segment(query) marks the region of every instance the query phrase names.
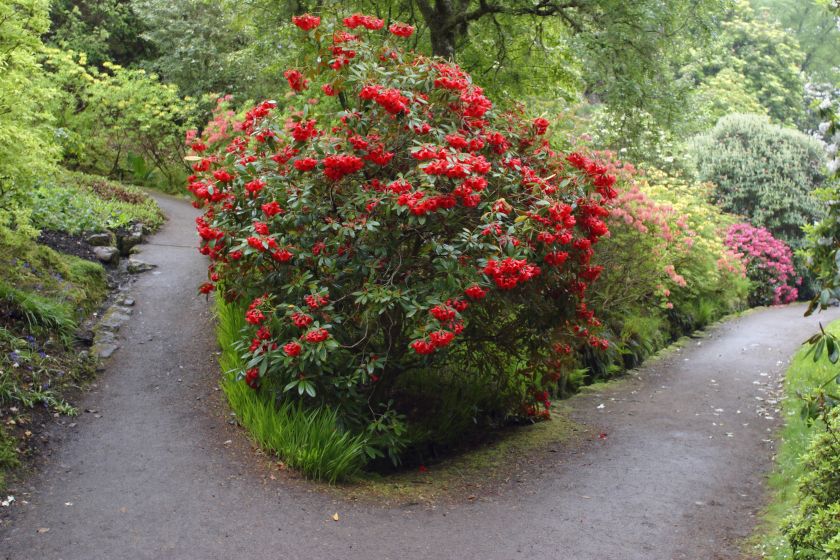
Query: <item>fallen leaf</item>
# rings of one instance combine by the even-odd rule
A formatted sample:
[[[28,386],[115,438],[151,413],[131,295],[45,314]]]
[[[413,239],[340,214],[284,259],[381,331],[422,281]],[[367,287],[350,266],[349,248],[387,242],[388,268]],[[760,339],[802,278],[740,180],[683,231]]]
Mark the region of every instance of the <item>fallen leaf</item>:
[[[45,533],[49,532],[51,530],[48,528],[40,528],[36,530],[38,531],[37,532],[42,534]]]
[[[337,512],[332,515],[332,519],[337,522],[340,518],[339,514]]]

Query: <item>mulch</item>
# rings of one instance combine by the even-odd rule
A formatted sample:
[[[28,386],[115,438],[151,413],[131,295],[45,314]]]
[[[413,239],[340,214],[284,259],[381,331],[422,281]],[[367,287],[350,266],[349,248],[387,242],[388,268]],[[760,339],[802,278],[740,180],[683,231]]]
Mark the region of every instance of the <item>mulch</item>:
[[[73,255],[91,261],[98,262],[91,245],[87,243],[84,236],[74,235],[59,231],[42,230],[37,242],[40,244],[48,246],[53,249],[60,252]]]

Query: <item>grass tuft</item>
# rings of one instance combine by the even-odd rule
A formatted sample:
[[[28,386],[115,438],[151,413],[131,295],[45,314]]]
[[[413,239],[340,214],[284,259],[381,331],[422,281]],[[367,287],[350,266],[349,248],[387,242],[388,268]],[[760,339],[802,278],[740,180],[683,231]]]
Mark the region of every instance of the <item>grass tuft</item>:
[[[261,447],[274,453],[290,467],[299,471],[309,478],[332,484],[349,479],[358,473],[365,464],[365,438],[361,435],[354,435],[339,428],[337,412],[327,407],[305,408],[300,404],[287,401],[276,402],[274,395],[264,390],[254,391],[239,378],[244,365],[236,349],[235,344],[244,325],[244,310],[234,304],[229,304],[218,298],[216,305],[218,321],[218,340],[222,350],[220,361],[223,371],[222,388],[241,425],[247,429],[252,437]]]

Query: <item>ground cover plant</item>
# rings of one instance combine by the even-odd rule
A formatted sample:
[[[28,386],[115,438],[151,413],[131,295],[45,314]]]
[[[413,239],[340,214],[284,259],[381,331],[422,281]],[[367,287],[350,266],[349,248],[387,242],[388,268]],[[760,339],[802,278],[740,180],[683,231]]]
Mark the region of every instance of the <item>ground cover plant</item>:
[[[31,225],[37,229],[59,231],[76,235],[129,227],[133,224],[142,223],[151,231],[155,230],[163,223],[163,215],[154,200],[141,189],[99,177],[76,172],[62,171],[55,178],[37,186],[29,191],[31,212],[29,218]]]

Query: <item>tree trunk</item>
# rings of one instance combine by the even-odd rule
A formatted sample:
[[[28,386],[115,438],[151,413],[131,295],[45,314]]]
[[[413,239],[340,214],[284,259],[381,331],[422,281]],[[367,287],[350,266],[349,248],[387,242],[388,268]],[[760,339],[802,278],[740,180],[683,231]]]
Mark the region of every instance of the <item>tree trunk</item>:
[[[455,57],[455,36],[454,29],[448,26],[440,26],[430,23],[429,28],[433,55],[439,56],[453,61]]]
[[[433,54],[447,59],[454,60],[455,54],[455,48],[458,30],[452,21],[453,7],[450,0],[435,0],[434,6],[427,0],[415,0],[429,30]]]

